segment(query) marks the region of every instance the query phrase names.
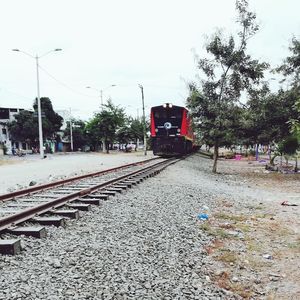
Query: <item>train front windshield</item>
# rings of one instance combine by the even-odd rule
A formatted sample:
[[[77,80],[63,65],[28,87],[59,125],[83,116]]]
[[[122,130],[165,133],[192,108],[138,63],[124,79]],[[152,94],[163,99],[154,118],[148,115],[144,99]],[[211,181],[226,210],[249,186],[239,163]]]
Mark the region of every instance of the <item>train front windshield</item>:
[[[161,107],[157,107],[152,109],[153,117],[155,126],[156,136],[165,136],[176,135],[181,132],[180,131],[182,122],[183,108],[174,106],[164,108],[162,105]]]

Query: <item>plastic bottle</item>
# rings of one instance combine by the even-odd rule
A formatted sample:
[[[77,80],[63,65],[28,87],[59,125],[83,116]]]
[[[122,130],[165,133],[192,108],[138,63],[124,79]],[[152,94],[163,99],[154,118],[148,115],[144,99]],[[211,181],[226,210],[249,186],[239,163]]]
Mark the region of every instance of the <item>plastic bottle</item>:
[[[209,216],[209,208],[208,206],[204,206],[201,208],[201,212],[198,216],[198,219],[201,220],[208,220]]]

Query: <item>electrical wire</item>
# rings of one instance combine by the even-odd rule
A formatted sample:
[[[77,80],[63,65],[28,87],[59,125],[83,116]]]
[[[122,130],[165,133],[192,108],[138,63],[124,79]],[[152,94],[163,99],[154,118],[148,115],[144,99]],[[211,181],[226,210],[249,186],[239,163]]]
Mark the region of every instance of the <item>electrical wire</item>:
[[[92,96],[88,95],[80,92],[76,90],[59,80],[52,75],[44,68],[40,65],[39,64],[39,68],[47,75],[52,79],[58,83],[65,88],[76,94],[87,97],[92,98],[98,98],[100,97]]]

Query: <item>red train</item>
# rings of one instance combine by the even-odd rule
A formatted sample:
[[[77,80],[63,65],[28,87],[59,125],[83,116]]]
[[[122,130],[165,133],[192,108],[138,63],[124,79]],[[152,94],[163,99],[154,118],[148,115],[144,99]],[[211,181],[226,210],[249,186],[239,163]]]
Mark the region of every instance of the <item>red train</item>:
[[[191,126],[191,120],[188,113],[187,109],[183,107],[173,105],[169,103],[167,103],[160,106],[156,106],[151,108],[151,127],[152,147],[154,155],[165,156],[174,156],[183,155],[192,152],[193,148],[194,137],[193,132]]]

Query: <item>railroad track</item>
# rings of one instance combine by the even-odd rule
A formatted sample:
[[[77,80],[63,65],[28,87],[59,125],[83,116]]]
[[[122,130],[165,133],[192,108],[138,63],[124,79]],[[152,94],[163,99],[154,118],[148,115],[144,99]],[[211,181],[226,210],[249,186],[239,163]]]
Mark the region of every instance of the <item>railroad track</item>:
[[[65,226],[67,218],[78,219],[80,215],[79,211],[89,211],[92,205],[100,205],[102,201],[108,200],[112,196],[136,185],[149,177],[156,175],[168,166],[178,161],[180,159],[151,159],[144,161],[85,175],[79,176],[26,189],[3,195],[0,195],[0,253],[5,254],[18,254],[21,250],[21,240],[16,238],[12,239],[1,239],[1,234],[24,235],[42,238],[46,236],[46,229],[44,225]]]

